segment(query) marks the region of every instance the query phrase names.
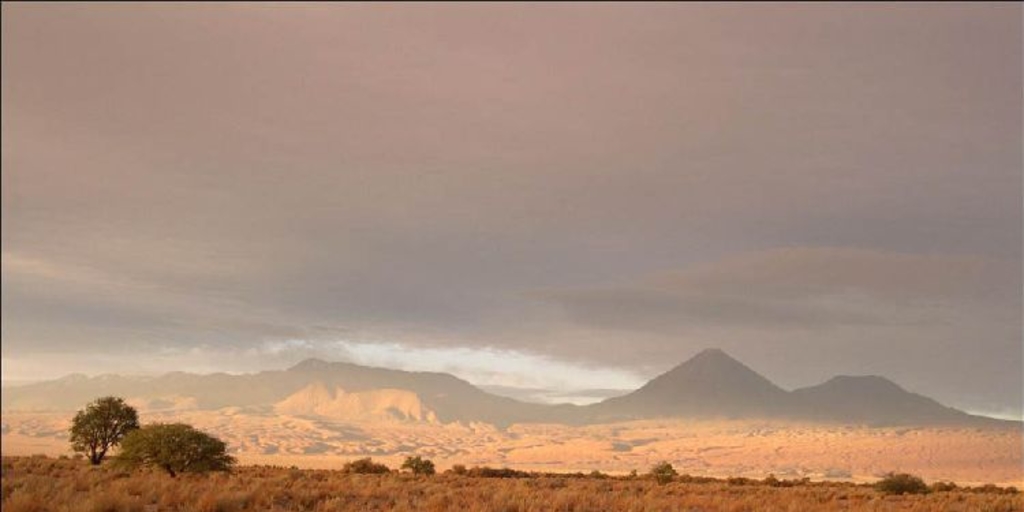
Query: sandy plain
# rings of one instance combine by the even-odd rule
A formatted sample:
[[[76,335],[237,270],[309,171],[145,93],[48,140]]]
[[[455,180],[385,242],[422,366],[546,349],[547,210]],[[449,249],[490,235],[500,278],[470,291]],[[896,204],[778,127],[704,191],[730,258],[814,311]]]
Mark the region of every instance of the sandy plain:
[[[409,454],[431,458],[441,470],[456,464],[503,467],[534,471],[569,472],[598,470],[612,475],[636,470],[642,473],[658,461],[670,461],[682,475],[762,478],[770,473],[778,477],[861,482],[872,481],[888,471],[915,473],[927,481],[948,480],[970,485],[989,483],[1024,487],[1024,434],[1019,428],[954,428],[920,427],[878,428],[761,421],[709,421],[653,420],[578,427],[550,424],[518,424],[502,430],[486,424],[439,424],[393,421],[336,421],[322,417],[280,415],[271,410],[227,408],[215,411],[183,410],[140,412],[143,422],[185,422],[223,438],[242,464],[265,464],[317,469],[338,469],[348,460],[369,456],[395,467]],[[72,413],[4,413],[2,417],[2,455],[70,454],[66,434]]]

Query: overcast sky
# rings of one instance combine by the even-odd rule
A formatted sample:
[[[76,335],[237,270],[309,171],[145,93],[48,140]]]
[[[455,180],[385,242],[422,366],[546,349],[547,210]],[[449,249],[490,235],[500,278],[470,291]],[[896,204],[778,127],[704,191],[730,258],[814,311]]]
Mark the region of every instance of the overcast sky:
[[[836,374],[882,374],[910,389],[972,411],[1020,416],[1022,396],[1022,29],[1021,4],[799,4],[386,5],[4,4],[2,20],[2,358],[4,380],[49,378],[71,372],[240,371],[284,367],[308,356],[455,373],[484,385],[576,390],[632,387],[708,347],[720,347],[786,388],[814,384]]]

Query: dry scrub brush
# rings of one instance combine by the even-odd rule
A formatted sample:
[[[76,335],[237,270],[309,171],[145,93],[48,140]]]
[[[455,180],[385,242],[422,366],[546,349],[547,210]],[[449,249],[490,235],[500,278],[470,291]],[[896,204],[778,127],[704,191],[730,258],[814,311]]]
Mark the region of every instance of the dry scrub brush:
[[[159,512],[312,511],[316,512],[384,510],[541,512],[628,511],[643,512],[689,510],[736,512],[743,511],[915,511],[980,511],[1003,512],[1024,511],[1022,494],[993,488],[972,491],[959,488],[921,495],[886,496],[870,486],[836,483],[797,482],[791,486],[773,486],[757,480],[729,483],[722,480],[677,478],[661,486],[651,478],[563,476],[548,475],[513,478],[491,478],[449,473],[430,476],[405,473],[359,474],[322,470],[306,470],[261,466],[237,467],[232,473],[184,474],[175,479],[158,470],[143,470],[129,473],[105,466],[91,467],[86,461],[34,458],[4,458],[2,464],[3,512],[49,511],[56,512]]]

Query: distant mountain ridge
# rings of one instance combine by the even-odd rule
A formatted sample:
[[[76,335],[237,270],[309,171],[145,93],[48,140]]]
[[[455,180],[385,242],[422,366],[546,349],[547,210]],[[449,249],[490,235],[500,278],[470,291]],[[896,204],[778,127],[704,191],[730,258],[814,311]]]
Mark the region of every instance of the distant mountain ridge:
[[[996,424],[1003,421],[968,414],[921,395],[909,392],[886,378],[877,376],[838,376],[818,385],[786,391],[719,349],[706,349],[687,361],[650,381],[634,392],[589,406],[595,413],[592,418],[604,421],[659,417],[773,418],[821,422],[876,425],[975,425]]]
[[[930,424],[956,423],[963,419],[986,419],[969,415],[953,408],[944,406],[933,399],[907,391],[891,381],[880,376],[838,376],[818,385],[794,390],[792,394],[810,419],[825,419],[834,421],[847,422],[869,417],[876,423],[899,423],[905,418],[912,418],[918,422]],[[872,400],[873,397],[884,397],[884,400]]]
[[[634,391],[587,406],[534,404],[494,395],[447,373],[413,372],[310,359],[285,370],[236,375],[220,373],[203,375],[174,372],[155,377],[128,377],[105,375],[91,378],[79,375],[1,390],[3,410],[74,410],[98,396],[118,394],[150,407],[212,409],[228,407],[254,408],[267,412],[344,419],[443,422],[483,422],[502,427],[515,423],[549,423],[586,424],[657,418],[682,418],[777,419],[884,426],[893,425],[996,425],[1021,424],[971,415],[906,390],[886,378],[875,376],[838,376],[818,385],[788,392],[719,349],[705,350]]]

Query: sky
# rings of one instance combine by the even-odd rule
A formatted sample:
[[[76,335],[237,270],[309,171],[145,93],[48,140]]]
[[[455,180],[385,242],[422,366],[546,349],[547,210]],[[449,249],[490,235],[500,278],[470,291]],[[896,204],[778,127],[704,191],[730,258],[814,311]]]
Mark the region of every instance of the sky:
[[[283,368],[308,357],[453,373],[483,385],[577,396],[635,387],[705,348],[720,347],[785,388],[808,386],[838,374],[882,374],[907,388],[969,411],[1020,418],[1022,397],[1022,8],[1020,4],[235,4],[3,4],[2,27],[2,374],[5,382],[52,378],[69,373],[240,372]]]

